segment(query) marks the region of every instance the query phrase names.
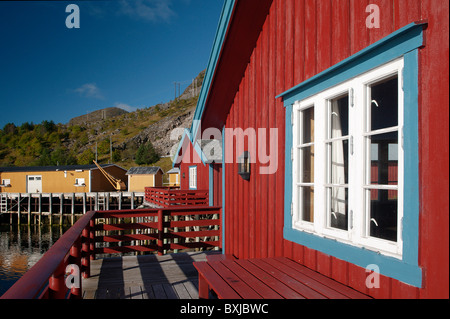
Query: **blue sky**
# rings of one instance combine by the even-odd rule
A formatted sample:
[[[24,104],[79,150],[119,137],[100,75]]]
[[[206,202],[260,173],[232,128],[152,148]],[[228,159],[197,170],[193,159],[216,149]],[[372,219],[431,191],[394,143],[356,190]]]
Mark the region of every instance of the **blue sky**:
[[[73,117],[107,107],[118,106],[128,110],[133,110],[172,100],[174,96],[174,82],[180,82],[182,92],[207,65],[224,0],[103,0],[99,1],[0,1],[0,129],[10,122],[20,125],[25,122],[40,123],[44,120],[52,120],[56,123],[66,123]],[[68,4],[78,4],[80,12],[80,28],[66,28],[66,18],[71,14],[65,12]]]

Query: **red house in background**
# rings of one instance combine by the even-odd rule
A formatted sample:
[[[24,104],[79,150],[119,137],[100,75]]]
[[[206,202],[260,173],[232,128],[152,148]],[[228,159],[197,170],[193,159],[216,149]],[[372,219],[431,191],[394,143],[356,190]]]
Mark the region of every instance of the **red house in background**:
[[[448,114],[449,58],[448,54],[449,2],[437,0],[310,0],[226,0],[223,10],[192,126],[180,144],[185,149],[180,162],[182,188],[197,187],[210,189],[210,204],[222,205],[223,252],[241,258],[284,256],[369,295],[379,298],[449,298]],[[202,141],[219,139],[222,155],[218,165],[205,159]],[[374,287],[366,284],[367,269],[381,274],[379,285]],[[248,164],[245,179],[239,161]],[[222,136],[211,136],[209,128],[215,128]]]

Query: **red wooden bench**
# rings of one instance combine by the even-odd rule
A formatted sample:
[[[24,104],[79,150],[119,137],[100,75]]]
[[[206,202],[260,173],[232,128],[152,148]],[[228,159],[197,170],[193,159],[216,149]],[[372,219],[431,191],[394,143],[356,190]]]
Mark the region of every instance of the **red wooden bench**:
[[[214,291],[220,299],[369,299],[370,297],[289,259],[283,257],[256,259],[236,259],[230,256],[221,255],[216,255],[207,261],[194,263],[199,275],[199,299],[208,299],[210,290]]]

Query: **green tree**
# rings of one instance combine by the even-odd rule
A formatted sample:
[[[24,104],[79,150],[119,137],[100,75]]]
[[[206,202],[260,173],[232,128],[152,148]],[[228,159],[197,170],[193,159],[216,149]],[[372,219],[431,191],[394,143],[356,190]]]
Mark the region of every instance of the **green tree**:
[[[79,155],[77,159],[79,165],[87,165],[92,164],[94,159],[95,159],[95,155],[93,151],[90,149],[88,149],[83,152],[83,153]]]
[[[152,164],[156,162],[160,159],[159,155],[156,151],[150,141],[149,143],[141,145],[137,151],[135,158],[135,162],[139,165],[145,165]]]
[[[109,154],[110,150],[110,140],[111,139],[107,138],[103,140],[98,144],[98,154],[101,155]]]
[[[112,161],[115,162],[120,162],[122,159],[121,152],[117,149],[115,149],[112,154]]]
[[[52,152],[50,156],[52,165],[75,165],[77,164],[77,160],[73,154],[66,149],[59,147]]]

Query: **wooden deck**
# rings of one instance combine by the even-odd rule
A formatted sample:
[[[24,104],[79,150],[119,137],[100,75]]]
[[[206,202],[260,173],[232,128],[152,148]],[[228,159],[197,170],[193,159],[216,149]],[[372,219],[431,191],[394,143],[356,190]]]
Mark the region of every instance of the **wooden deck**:
[[[154,255],[128,256],[107,258],[91,261],[91,277],[87,279],[83,279],[82,286],[84,299],[198,299],[198,274],[192,262],[201,261],[205,261],[207,255],[217,254],[221,252],[187,252],[160,256]]]

